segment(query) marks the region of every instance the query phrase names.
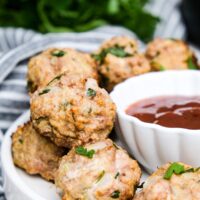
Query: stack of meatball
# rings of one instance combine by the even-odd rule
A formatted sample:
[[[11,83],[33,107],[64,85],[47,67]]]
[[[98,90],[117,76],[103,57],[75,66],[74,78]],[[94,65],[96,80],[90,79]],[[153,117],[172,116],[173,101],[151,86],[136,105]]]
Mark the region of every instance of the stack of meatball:
[[[181,41],[172,39],[156,39],[148,45],[146,52],[143,54],[138,52],[138,46],[136,41],[127,37],[115,37],[105,42],[97,51],[90,54],[85,53],[69,48],[50,48],[32,58],[29,63],[27,76],[30,99],[31,120],[18,128],[12,137],[12,151],[14,163],[31,175],[38,174],[46,180],[55,182],[56,186],[62,190],[62,200],[101,200],[117,199],[124,200],[133,199],[141,177],[141,170],[136,161],[129,157],[126,151],[117,145],[108,137],[113,128],[116,114],[116,106],[112,101],[108,93],[112,90],[114,86],[130,77],[156,70],[198,68],[197,61],[193,53],[186,44]],[[159,191],[148,189],[149,185],[134,198],[138,199],[169,199],[158,197],[164,183],[157,181],[161,188]],[[147,194],[153,192],[152,198],[149,198]],[[170,183],[167,179],[162,181],[168,181],[170,191]]]

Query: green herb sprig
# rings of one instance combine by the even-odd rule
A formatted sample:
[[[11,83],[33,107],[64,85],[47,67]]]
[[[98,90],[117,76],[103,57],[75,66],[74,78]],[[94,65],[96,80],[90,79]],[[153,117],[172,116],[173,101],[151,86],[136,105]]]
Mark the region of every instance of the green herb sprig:
[[[39,94],[39,96],[40,96],[49,92],[51,90],[47,88],[43,89]]]
[[[165,173],[163,178],[167,180],[171,180],[169,179],[171,178],[173,174],[179,175],[184,173],[195,172],[199,170],[200,168],[195,168],[197,169],[193,168],[186,169],[183,167],[185,166],[176,162],[175,162],[170,165]]]
[[[91,149],[93,150],[88,150],[82,146],[77,147],[75,148],[75,152],[78,154],[89,158],[92,159],[94,154],[95,154],[95,150]]]
[[[18,140],[20,144],[23,144],[24,140],[21,138],[18,139]]]
[[[178,175],[183,173],[185,171],[184,166],[180,164],[175,162],[176,163],[172,163],[167,170],[164,176],[164,179],[169,180],[172,176],[174,174]]]
[[[120,197],[120,192],[121,191],[117,190],[115,191],[111,194],[111,198],[116,199]]]
[[[60,80],[61,78],[64,74],[61,74],[57,76],[52,79],[47,85],[48,86],[49,85],[56,80]]]
[[[64,51],[60,50],[56,50],[51,53],[52,56],[61,57],[65,55],[67,53]]]
[[[105,171],[103,170],[99,175],[97,179],[96,183],[100,181],[103,177],[105,175]]]
[[[96,96],[96,91],[91,88],[88,88],[86,94],[87,96],[92,97]]]
[[[101,64],[102,64],[104,60],[107,55],[107,54],[111,54],[117,57],[121,57],[121,58],[125,57],[129,57],[133,55],[129,53],[128,53],[123,49],[125,48],[117,45],[114,46],[109,48],[104,49],[98,54],[93,54],[92,57]]]
[[[199,69],[199,67],[194,61],[192,57],[189,57],[187,60],[188,69],[193,69],[194,70],[195,69]]]
[[[114,178],[117,179],[120,174],[118,171],[117,173],[116,173]]]

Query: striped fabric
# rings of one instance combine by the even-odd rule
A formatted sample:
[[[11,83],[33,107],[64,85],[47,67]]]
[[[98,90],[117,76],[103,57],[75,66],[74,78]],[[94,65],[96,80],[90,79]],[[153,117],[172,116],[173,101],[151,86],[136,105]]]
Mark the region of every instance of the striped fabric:
[[[29,57],[39,52],[43,49],[52,46],[63,46],[72,47],[84,51],[90,52],[96,49],[102,41],[116,35],[128,35],[137,38],[134,34],[123,28],[111,26],[105,26],[86,33],[70,33],[52,34],[42,35],[29,30],[8,28],[2,29],[0,27],[0,141],[2,140],[3,134],[7,130],[14,120],[26,110],[29,109],[29,99],[26,88],[26,82],[27,62]],[[166,37],[171,37],[183,39],[185,35],[185,28],[181,21],[180,14],[178,10],[178,5],[180,0],[153,0],[145,7],[153,13],[161,17],[161,23],[159,24],[155,33],[155,37],[159,36]],[[0,188],[0,200],[4,200],[3,189]],[[140,45],[142,50],[144,48],[144,44],[141,41]],[[0,185],[2,181],[0,177]]]
[[[146,9],[153,13],[161,18],[161,21],[157,28],[157,29],[155,32],[155,37],[162,37],[171,38],[169,37],[179,38],[183,39],[185,37],[186,29],[183,23],[181,18],[181,14],[179,11],[180,4],[181,0],[151,0],[149,4],[146,7]]]
[[[114,36],[115,35],[121,35],[123,34],[135,37],[131,32],[122,28],[114,27],[105,27],[103,28],[99,28],[93,31],[85,33],[80,33],[74,34],[74,33],[49,34],[43,37],[42,38],[39,34],[36,38],[34,34],[27,37],[29,42],[27,45],[23,45],[18,48],[11,51],[4,55],[0,61],[0,82],[2,77],[6,76],[8,71],[12,71],[5,79],[0,85],[0,128],[4,133],[7,129],[18,116],[27,109],[29,108],[29,97],[27,93],[26,84],[27,59],[31,56],[50,46],[63,46],[72,47],[82,51],[90,52],[96,49],[104,40]],[[8,37],[4,40],[4,45],[8,50],[9,44],[5,42],[8,41]],[[15,30],[16,34],[20,30],[22,38],[27,31],[21,32],[20,28],[19,30]],[[10,30],[14,31],[13,29],[1,29],[0,33]],[[4,37],[8,36],[4,33]]]

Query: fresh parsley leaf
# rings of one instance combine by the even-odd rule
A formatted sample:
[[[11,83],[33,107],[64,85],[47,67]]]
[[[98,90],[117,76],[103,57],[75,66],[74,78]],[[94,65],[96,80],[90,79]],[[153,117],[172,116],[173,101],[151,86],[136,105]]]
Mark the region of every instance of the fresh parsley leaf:
[[[101,53],[99,54],[94,54],[90,55],[97,61],[99,61],[103,60],[103,57]]]
[[[107,54],[111,54],[117,57],[121,57],[121,58],[125,57],[129,57],[133,55],[129,53],[128,53],[123,49],[125,48],[117,45],[114,46],[106,49],[104,49],[98,54],[93,54],[92,57],[101,64],[102,64],[104,60],[107,55]]]
[[[183,173],[194,172],[195,172],[195,169],[193,168],[188,168],[190,169],[186,169]]]
[[[45,89],[38,94],[41,95],[42,95],[47,93],[51,90],[47,88]]]
[[[112,198],[116,199],[119,198],[120,194],[120,191],[118,190],[114,191],[111,195],[111,199]]]
[[[28,81],[27,85],[28,91],[32,93],[33,92],[37,89],[37,87],[34,83],[33,81],[29,80]]]
[[[96,182],[98,182],[102,179],[105,174],[105,173],[104,169],[99,175]]]
[[[142,40],[146,41],[152,38],[155,29],[159,19],[145,9],[145,4],[151,0],[100,0],[93,0],[92,2],[87,0],[70,0],[56,1],[38,0],[34,1],[22,0],[2,0],[0,3],[0,23],[3,27],[7,26],[22,27],[36,30],[44,33],[51,32],[81,32],[86,31],[108,24],[124,26],[137,34]],[[97,6],[100,2],[102,6]]]
[[[197,172],[200,168],[194,168],[184,169],[184,166],[178,163],[175,162],[171,164],[167,170],[164,176],[164,179],[169,180],[172,176],[174,174],[179,175],[184,173],[188,173]]]
[[[169,180],[172,176],[174,174],[178,175],[184,173],[185,171],[184,166],[178,163],[175,162],[171,164],[167,170],[164,176],[164,179]]]
[[[192,57],[189,57],[187,60],[187,64],[189,69],[199,69],[199,67],[194,61]]]
[[[196,172],[200,169],[200,167],[196,168],[192,168],[186,169],[183,173]]]
[[[20,144],[24,144],[22,143],[24,142],[22,138],[18,138],[20,139],[18,140]]]
[[[164,67],[160,65],[160,71],[165,71],[166,70],[165,67]]]
[[[152,61],[150,62],[151,66],[152,66],[157,70],[161,71],[165,71],[166,69],[167,68],[162,65],[154,61]]]
[[[123,57],[121,58],[125,57],[129,57],[133,55],[129,53],[127,53],[124,49],[124,47],[121,47],[116,45],[115,47],[108,48],[106,51],[107,55],[109,53],[116,56],[117,57]]]
[[[117,179],[120,174],[121,173],[117,172],[114,178]]]
[[[65,55],[67,53],[65,51],[61,50],[56,50],[51,53],[52,56],[61,57]]]
[[[47,85],[48,86],[49,85],[56,80],[60,80],[60,78],[65,74],[61,74],[57,76],[52,79]]]
[[[96,91],[90,88],[88,88],[86,94],[87,96],[92,97],[96,96]]]
[[[93,150],[93,149],[88,151],[87,149],[82,146],[77,147],[75,148],[75,152],[80,155],[90,158],[90,159],[93,158],[94,153],[95,155],[95,150]]]

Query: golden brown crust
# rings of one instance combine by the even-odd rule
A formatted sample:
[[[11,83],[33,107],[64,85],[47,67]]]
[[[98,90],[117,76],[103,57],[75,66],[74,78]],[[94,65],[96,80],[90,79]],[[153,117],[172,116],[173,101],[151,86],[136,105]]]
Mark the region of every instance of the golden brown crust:
[[[64,72],[70,73],[81,74],[95,79],[98,80],[98,76],[95,62],[93,60],[90,56],[89,54],[80,52],[73,49],[67,48],[50,48],[35,56],[30,59],[28,66],[28,75],[27,73],[28,84],[30,87],[30,91],[33,92],[38,88],[46,85],[56,76]],[[55,56],[52,55],[53,52],[57,52],[58,51],[63,51],[64,55],[59,57]]]
[[[152,69],[151,68],[149,62],[145,57],[144,55],[138,53],[138,48],[137,43],[134,39],[127,37],[121,36],[117,36],[119,37],[114,37],[104,42],[96,53],[97,55],[100,54],[104,51],[109,48],[114,48],[119,47],[123,49],[123,51],[128,55],[126,56],[122,56],[122,57],[108,53],[105,57],[103,61],[104,62],[97,62],[99,66],[98,67],[98,71],[100,75],[101,79],[101,85],[106,88],[107,92],[112,90],[114,86],[130,77],[148,72]]]
[[[166,200],[170,199],[177,200],[185,199],[190,200],[195,200],[200,199],[200,187],[199,183],[200,177],[200,171],[198,170],[194,172],[190,172],[184,173],[178,175],[174,174],[172,176],[169,180],[164,179],[164,176],[168,168],[171,164],[172,163],[167,163],[167,164],[161,167],[149,177],[148,178],[145,183],[143,189],[135,196],[134,200]],[[182,163],[178,163],[184,166],[185,170],[193,168],[190,166]]]
[[[141,174],[141,171],[136,161],[131,159],[128,155],[127,152],[120,148],[116,148],[116,147],[110,139],[106,139],[95,143],[91,143],[84,146],[87,150],[94,150],[95,152],[92,158],[88,158],[84,156],[80,155],[76,153],[74,148],[65,156],[63,157],[58,170],[55,182],[57,186],[63,191],[64,195],[63,199],[71,199],[73,200],[78,199],[83,200],[87,199],[106,200],[111,200],[113,192],[118,191],[119,195],[119,200],[124,200],[131,199],[133,196],[135,191],[133,190],[139,182]]]
[[[95,80],[93,79],[85,79],[85,77],[74,75],[63,74],[63,76],[58,80],[53,81],[48,87],[42,88],[34,93],[31,98],[31,114],[33,122],[33,126],[43,135],[48,137],[59,146],[63,146],[69,148],[86,143],[90,141],[97,141],[106,138],[113,128],[115,117],[116,108],[108,94],[104,89],[99,88]],[[96,93],[94,96],[88,96],[87,93],[89,89]],[[47,93],[43,94],[42,93],[45,89],[49,90]]]
[[[189,69],[188,63],[188,59],[192,59],[194,65],[198,66],[197,60],[193,52],[186,43],[181,40],[175,39],[177,40],[171,39],[165,39],[157,38],[148,44],[146,51],[146,56],[149,60],[151,64],[152,70],[166,70],[175,69],[179,70],[184,69]]]
[[[66,150],[58,147],[54,144],[48,139],[42,136],[35,131],[32,126],[31,122],[29,122],[21,126],[20,126],[12,136],[12,150],[13,160],[15,164],[19,167],[23,169],[29,174],[39,174],[44,178],[47,180],[54,180],[55,171],[57,170],[59,162],[61,157],[65,154]]]
[[[99,71],[102,77],[102,85],[109,91],[111,91],[114,87],[116,85],[121,82],[122,82],[128,78],[145,73],[150,72],[151,68],[149,63],[145,56],[141,54],[135,54],[134,56],[123,58],[119,58],[113,55],[109,54],[110,55],[107,55],[103,64],[99,67]]]

